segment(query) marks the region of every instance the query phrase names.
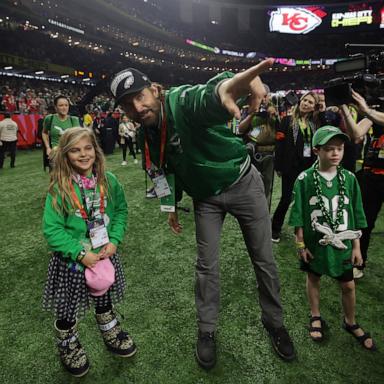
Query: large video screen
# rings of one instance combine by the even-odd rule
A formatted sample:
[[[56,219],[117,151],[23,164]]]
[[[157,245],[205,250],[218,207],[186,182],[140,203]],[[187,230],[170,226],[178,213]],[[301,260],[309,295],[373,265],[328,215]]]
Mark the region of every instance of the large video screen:
[[[274,33],[295,34],[322,33],[356,33],[366,31],[377,31],[377,33],[384,33],[384,1],[366,1],[366,2],[333,6],[321,5],[305,6],[286,6],[271,8],[268,11],[269,31]]]

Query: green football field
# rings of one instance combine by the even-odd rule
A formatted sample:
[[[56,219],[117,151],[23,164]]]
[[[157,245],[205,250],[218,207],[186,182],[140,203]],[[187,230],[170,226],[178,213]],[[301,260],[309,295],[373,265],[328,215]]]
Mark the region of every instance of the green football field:
[[[53,316],[41,310],[41,298],[49,259],[47,247],[41,231],[42,209],[49,176],[42,171],[41,150],[18,151],[15,169],[9,169],[9,158],[5,162],[5,168],[0,171],[0,362],[0,383],[96,383],[191,384],[214,383],[226,384],[265,383],[384,383],[384,294],[381,290],[384,282],[384,253],[381,248],[384,238],[384,209],[382,211],[373,234],[365,277],[357,282],[357,321],[373,335],[380,351],[374,353],[368,352],[358,345],[355,339],[341,328],[342,317],[339,288],[336,282],[326,277],[322,280],[321,302],[322,314],[329,326],[326,340],[321,344],[316,344],[309,338],[307,327],[309,311],[305,293],[305,275],[298,270],[291,229],[285,226],[281,243],[273,246],[281,281],[281,292],[286,324],[294,341],[298,358],[290,363],[282,362],[273,351],[266,332],[261,325],[255,277],[236,221],[228,215],[224,226],[221,245],[221,309],[217,335],[218,349],[218,365],[208,373],[199,368],[194,357],[196,330],[194,300],[194,276],[195,250],[193,213],[179,212],[184,229],[180,236],[173,235],[166,224],[166,214],[160,212],[158,201],[145,199],[144,174],[139,164],[134,165],[130,158],[127,167],[121,167],[121,155],[119,150],[107,158],[108,169],[117,175],[125,189],[129,208],[128,229],[121,248],[127,281],[126,298],[117,309],[124,317],[123,324],[133,337],[138,347],[138,353],[130,361],[112,355],[105,349],[91,310],[79,325],[80,337],[91,362],[90,372],[82,379],[74,379],[62,369],[57,355],[53,331]],[[279,179],[274,187],[273,210],[279,197]],[[192,208],[191,199],[183,198],[182,206]]]

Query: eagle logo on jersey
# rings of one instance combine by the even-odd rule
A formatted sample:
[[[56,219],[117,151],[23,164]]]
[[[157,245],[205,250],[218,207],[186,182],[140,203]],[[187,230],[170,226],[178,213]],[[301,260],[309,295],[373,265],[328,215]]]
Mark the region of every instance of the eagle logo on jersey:
[[[319,223],[315,220],[313,220],[312,225],[314,229],[318,232],[324,234],[323,238],[319,240],[319,244],[324,246],[329,245],[333,246],[334,248],[341,249],[347,249],[347,246],[343,242],[343,240],[352,240],[360,238],[363,233],[359,230],[346,230],[338,233],[334,233],[331,228],[328,227]]]

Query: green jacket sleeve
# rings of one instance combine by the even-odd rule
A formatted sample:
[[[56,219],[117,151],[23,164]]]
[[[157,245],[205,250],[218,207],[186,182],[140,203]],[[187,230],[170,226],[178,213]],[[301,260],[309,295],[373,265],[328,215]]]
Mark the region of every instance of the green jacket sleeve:
[[[109,198],[108,204],[111,204],[113,210],[110,214],[110,219],[111,221],[108,228],[108,232],[110,241],[117,246],[121,243],[124,237],[125,232],[127,225],[127,221],[128,211],[127,204],[125,196],[123,189],[121,185],[114,175],[108,172],[107,175],[109,186],[109,193],[111,198]]]
[[[199,121],[204,126],[211,126],[217,124],[225,123],[230,120],[232,116],[229,113],[222,105],[220,100],[216,92],[216,88],[221,82],[234,76],[234,74],[230,72],[224,72],[209,80],[206,84],[193,86],[189,85],[182,86],[170,89],[168,93],[168,98],[171,108],[176,105],[182,108],[184,116],[188,116],[188,119],[193,122]],[[178,111],[173,111],[177,115],[178,115]]]
[[[68,258],[75,261],[82,248],[80,240],[72,236],[66,227],[65,216],[56,211],[52,205],[52,197],[49,193],[46,199],[43,217],[43,233],[48,243],[49,247],[52,251],[61,252],[64,258]]]

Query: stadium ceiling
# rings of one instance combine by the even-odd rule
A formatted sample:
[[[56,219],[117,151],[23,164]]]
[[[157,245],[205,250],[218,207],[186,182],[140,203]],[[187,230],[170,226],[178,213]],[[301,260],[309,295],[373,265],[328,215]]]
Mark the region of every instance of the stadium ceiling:
[[[229,5],[233,6],[238,5],[252,5],[253,8],[261,7],[265,7],[286,5],[291,6],[300,5],[304,5],[309,6],[327,4],[328,6],[332,6],[345,5],[346,1],[344,0],[320,0],[316,1],[302,0],[293,0],[295,1],[287,0],[237,0],[192,0],[192,3],[211,4]],[[362,0],[358,1],[348,1],[348,4],[361,4]],[[185,2],[191,2],[191,0],[178,0],[180,3]],[[163,0],[159,0],[160,3]]]
[[[317,1],[301,0],[243,0],[183,0],[177,0],[181,3],[186,2],[205,4],[228,5],[232,6],[241,5],[252,5],[252,8],[263,8],[273,6],[293,6],[302,5],[309,6],[320,5],[325,4],[329,6],[334,6],[345,5],[346,1],[344,0],[336,1],[338,0],[319,0]],[[349,5],[356,4],[360,4],[364,1],[360,0],[361,1],[351,1],[347,2]],[[165,0],[159,0],[159,4],[160,3]]]

